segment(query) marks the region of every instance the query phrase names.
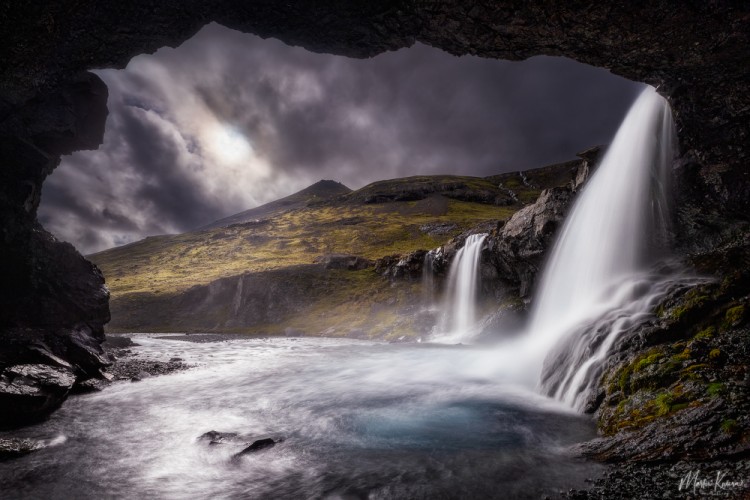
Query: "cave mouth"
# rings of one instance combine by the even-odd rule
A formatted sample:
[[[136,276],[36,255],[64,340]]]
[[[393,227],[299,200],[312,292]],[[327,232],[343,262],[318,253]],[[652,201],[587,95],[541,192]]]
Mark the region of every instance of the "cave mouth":
[[[66,157],[45,183],[38,218],[52,233],[88,254],[155,235],[189,231],[226,216],[293,193],[321,179],[333,179],[355,189],[373,181],[422,174],[458,174],[484,176],[539,167],[568,160],[590,146],[606,143],[642,85],[566,58],[540,56],[521,62],[455,56],[421,44],[364,60],[310,52],[269,38],[265,40],[211,23],[176,49],[162,48],[154,54],[134,57],[125,69],[96,71],[109,87],[109,114],[102,146],[96,151],[80,151]]]

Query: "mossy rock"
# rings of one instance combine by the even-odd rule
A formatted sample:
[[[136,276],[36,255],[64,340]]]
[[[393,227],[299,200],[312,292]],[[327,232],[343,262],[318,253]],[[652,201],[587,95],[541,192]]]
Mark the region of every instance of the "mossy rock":
[[[727,328],[738,326],[744,321],[745,315],[746,310],[744,304],[743,304],[727,309],[724,319],[724,326]]]

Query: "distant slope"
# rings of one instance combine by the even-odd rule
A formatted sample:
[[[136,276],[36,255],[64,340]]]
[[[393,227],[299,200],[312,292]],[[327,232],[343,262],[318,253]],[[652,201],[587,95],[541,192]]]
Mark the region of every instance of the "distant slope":
[[[408,330],[403,318],[416,317],[419,300],[418,283],[391,285],[371,268],[354,271],[331,269],[316,263],[326,254],[349,254],[371,260],[438,247],[460,233],[478,225],[507,220],[518,210],[534,200],[543,189],[571,183],[582,164],[580,160],[523,172],[508,173],[484,178],[464,176],[419,176],[375,182],[354,192],[334,181],[321,181],[295,194],[221,220],[195,231],[177,235],[158,236],[88,256],[103,272],[112,295],[110,331],[239,331],[261,333],[280,333],[286,328],[297,328],[312,334],[345,334],[355,326],[368,334],[384,336]],[[367,321],[378,324],[376,329],[366,327]]]
[[[340,183],[332,180],[322,180],[296,193],[280,199],[239,213],[219,220],[199,228],[198,230],[212,229],[274,216],[285,211],[303,207],[310,203],[325,201],[350,193],[351,189]]]

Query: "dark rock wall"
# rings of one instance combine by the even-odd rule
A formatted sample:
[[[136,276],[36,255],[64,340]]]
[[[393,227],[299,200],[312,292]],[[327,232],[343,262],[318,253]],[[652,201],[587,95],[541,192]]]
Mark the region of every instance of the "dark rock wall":
[[[0,242],[0,338],[0,376],[10,385],[22,370],[11,368],[29,354],[23,346],[39,340],[50,355],[79,360],[70,369],[84,377],[102,362],[96,360],[103,325],[108,319],[107,293],[100,273],[70,246],[56,241],[35,221],[42,181],[59,163],[59,155],[99,145],[104,128],[106,90],[99,79],[84,72],[90,68],[122,67],[135,55],[183,42],[209,21],[316,50],[363,58],[421,41],[453,53],[507,59],[521,59],[540,54],[565,56],[610,70],[628,78],[653,84],[670,99],[675,111],[685,163],[680,173],[687,194],[681,201],[679,232],[684,249],[699,252],[730,243],[742,233],[750,206],[747,160],[750,125],[750,97],[747,92],[750,26],[750,4],[724,1],[675,3],[597,2],[586,5],[568,2],[478,1],[404,1],[324,0],[316,2],[293,2],[221,0],[213,2],[183,0],[114,2],[80,1],[4,2],[0,7],[0,45],[3,51],[0,84],[0,218],[3,233]],[[74,338],[90,356],[76,357],[68,343]]]

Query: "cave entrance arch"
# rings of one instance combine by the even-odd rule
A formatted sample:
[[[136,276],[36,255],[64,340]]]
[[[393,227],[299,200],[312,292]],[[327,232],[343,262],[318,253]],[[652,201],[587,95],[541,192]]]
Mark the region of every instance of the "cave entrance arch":
[[[576,10],[560,4],[433,2],[342,2],[334,0],[307,4],[280,4],[270,1],[248,3],[230,0],[212,3],[186,1],[110,3],[17,2],[3,11],[3,46],[8,48],[0,78],[0,156],[5,161],[0,174],[0,266],[1,332],[0,371],[19,361],[53,363],[51,355],[72,361],[79,376],[95,376],[104,361],[99,346],[109,314],[102,276],[69,245],[56,241],[37,223],[36,214],[42,183],[64,154],[99,146],[106,113],[106,90],[86,69],[123,67],[132,56],[183,42],[211,20],[239,31],[275,38],[316,51],[364,58],[420,42],[453,53],[516,60],[538,55],[555,55],[606,68],[629,79],[652,84],[668,97],[674,109],[683,151],[694,165],[687,173],[691,200],[709,200],[695,220],[698,234],[711,225],[711,217],[742,218],[750,209],[747,169],[750,97],[747,91],[750,5],[692,4],[677,8],[667,1],[649,5],[647,12],[635,4],[602,2]]]

